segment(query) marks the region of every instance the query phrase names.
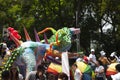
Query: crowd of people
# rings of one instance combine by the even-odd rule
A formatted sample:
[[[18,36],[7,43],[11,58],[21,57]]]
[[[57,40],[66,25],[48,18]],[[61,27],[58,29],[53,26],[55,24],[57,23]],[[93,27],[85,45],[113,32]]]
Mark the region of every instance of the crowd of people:
[[[51,73],[49,73],[47,72],[44,64],[40,64],[38,65],[36,70],[34,71],[32,71],[25,76],[24,77],[22,73],[20,73],[19,68],[19,67],[13,64],[10,68],[9,70],[6,70],[2,72],[2,80],[120,80],[120,64],[119,64],[120,61],[115,52],[111,53],[110,57],[108,58],[106,57],[106,53],[104,51],[100,51],[100,55],[102,55],[98,57],[100,58],[96,58],[95,50],[93,49],[91,49],[89,56],[85,58],[84,57],[80,57],[75,61],[77,62],[81,61],[90,66],[93,72],[95,77],[92,77],[92,75],[88,76],[91,77],[86,79],[82,77],[86,76],[84,75],[86,74],[82,73],[80,69],[79,69],[77,64],[75,62],[71,67],[70,65],[73,74],[73,78],[69,78],[69,77],[66,73],[62,72],[57,74],[59,75],[55,75]],[[0,61],[1,63],[3,59],[6,55],[9,56],[10,56],[10,52],[7,52],[10,50],[8,49],[6,44],[1,44],[3,45],[0,45],[1,54],[0,55]],[[116,69],[116,73],[112,75],[106,75],[106,72],[110,64],[112,64],[113,63],[118,63],[113,67]]]
[[[78,62],[82,61],[86,64],[89,65],[94,73],[94,77],[92,74],[88,74],[90,75],[86,77],[88,78],[83,77],[85,76],[85,73],[82,73],[78,67],[79,65],[74,64],[74,68],[73,66],[74,72],[74,79],[77,80],[120,80],[120,72],[119,74],[120,70],[120,60],[118,56],[117,56],[115,52],[112,52],[110,56],[108,57],[106,57],[106,55],[105,51],[100,51],[100,54],[97,58],[96,55],[98,54],[95,54],[95,49],[91,49],[89,56],[85,56],[85,55],[82,57],[77,59],[76,62]]]
[[[93,49],[91,49],[91,52],[89,56],[87,57],[88,61],[88,65],[90,65],[95,74],[95,78],[92,79],[95,80],[120,80],[120,76],[119,71],[120,73],[119,69],[120,71],[120,65],[119,62],[120,64],[119,56],[118,58],[115,52],[112,52],[110,56],[108,58],[106,57],[106,53],[104,51],[100,51],[100,55],[97,59],[95,52],[95,50]],[[116,63],[116,65],[112,66],[112,67],[116,73],[112,73],[111,75],[107,75],[106,72],[107,72],[109,67],[110,67],[111,64],[113,64]],[[108,73],[110,73],[109,71]]]
[[[22,76],[23,75],[19,73],[19,71],[18,67],[13,65],[10,69],[11,70],[6,70],[2,72],[2,80],[68,80],[68,78],[67,74],[66,74],[63,72],[62,72],[57,75],[55,75],[51,73],[46,73],[45,68],[44,69],[43,65],[40,64],[40,66],[39,64],[36,71],[31,71],[25,78]]]

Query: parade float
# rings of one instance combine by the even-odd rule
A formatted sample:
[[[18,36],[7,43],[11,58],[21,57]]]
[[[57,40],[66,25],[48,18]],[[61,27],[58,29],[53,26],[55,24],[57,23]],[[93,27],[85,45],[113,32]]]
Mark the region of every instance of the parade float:
[[[40,64],[41,60],[46,59],[51,60],[51,62],[56,62],[52,60],[55,58],[56,57],[62,58],[61,57],[62,52],[67,51],[70,49],[71,45],[71,39],[72,35],[79,33],[79,29],[71,28],[69,28],[65,27],[56,31],[56,30],[50,27],[51,28],[47,28],[37,33],[38,32],[34,29],[36,41],[32,41],[26,29],[24,28],[25,35],[26,37],[26,41],[21,41],[21,37],[22,38],[18,33],[18,31],[11,27],[8,28],[8,33],[11,40],[13,40],[17,47],[11,52],[11,54],[8,59],[4,62],[3,61],[4,67],[3,65],[2,71],[9,70],[10,67],[14,64],[16,64],[18,66],[24,66],[26,67],[25,72],[26,72],[25,75],[29,72],[35,70],[36,66],[36,65]],[[46,37],[45,32],[49,30],[51,30],[53,34],[48,40]],[[78,55],[77,53],[73,54],[72,54],[69,52],[68,54],[69,58],[72,57],[74,57]],[[40,40],[38,35],[44,35],[44,40]],[[76,33],[75,31],[76,29]]]
[[[11,27],[8,28],[8,32],[10,39],[10,40],[14,41],[15,45],[16,43],[16,47],[11,53],[11,54],[7,60],[3,62],[4,67],[3,65],[2,71],[9,70],[12,65],[16,65],[20,68],[20,72],[22,73],[24,77],[31,71],[33,71],[35,70],[37,65],[40,64],[43,60],[47,60],[51,62],[48,67],[47,70],[47,72],[54,74],[57,74],[63,71],[62,68],[63,64],[67,59],[64,59],[66,60],[62,62],[62,54],[70,49],[72,44],[71,39],[73,35],[81,33],[79,32],[81,31],[77,28],[69,28],[65,27],[61,29],[57,30],[54,29],[50,27],[38,32],[34,29],[35,37],[36,41],[32,41],[25,27],[24,26],[24,31],[26,39],[26,41],[22,41],[21,38],[22,38],[18,33],[18,31]],[[90,73],[92,72],[90,68],[90,67],[82,62],[78,62],[77,64],[81,64],[82,65],[84,64],[84,67],[83,66],[80,68],[79,66],[80,71],[82,68],[82,73]],[[75,53],[67,52],[68,58],[68,59],[77,57],[80,55],[77,53]],[[48,37],[44,34],[49,30],[51,30],[52,34],[53,35],[49,38],[46,38]],[[39,35],[43,35],[44,37],[44,39],[39,39]],[[56,57],[60,59],[61,60],[57,60],[55,59]],[[69,67],[69,61],[67,66],[68,70],[69,71],[68,65]],[[73,73],[68,73],[71,74]],[[24,67],[24,71],[23,69]],[[65,64],[66,66],[66,63]]]
[[[47,72],[54,74],[54,75],[64,71],[63,70],[63,64],[66,65],[66,63],[65,63],[67,59],[64,59],[64,61],[62,61],[63,57],[62,58],[62,54],[70,49],[72,44],[71,40],[72,36],[80,33],[80,32],[79,28],[69,28],[65,27],[61,29],[57,30],[54,29],[50,27],[38,32],[34,29],[35,37],[36,41],[32,41],[25,27],[24,26],[24,30],[26,41],[22,41],[21,38],[22,38],[18,33],[18,31],[11,27],[9,27],[8,30],[9,36],[11,41],[12,40],[16,44],[16,48],[12,51],[11,50],[11,55],[6,59],[3,63],[3,66],[2,71],[9,70],[12,65],[16,65],[20,68],[20,72],[22,73],[24,77],[31,71],[33,71],[35,70],[37,65],[40,64],[43,60],[47,60],[51,62],[50,63],[47,69]],[[84,64],[85,66],[80,68],[79,66],[80,71],[82,68],[83,71],[84,68],[84,71],[81,72],[84,73],[90,73],[92,72],[89,66]],[[67,52],[68,58],[68,59],[72,58],[79,57],[80,54],[76,53]],[[50,29],[53,35],[49,38],[46,38],[48,37],[44,34]],[[69,72],[70,75],[67,76],[73,75],[72,71],[71,70],[68,66],[69,66],[69,61],[66,62],[68,62],[67,69],[65,66],[64,68],[66,68],[67,72]],[[44,39],[39,39],[39,35],[43,35],[44,37]],[[76,64],[80,64],[83,65],[83,62],[79,62]],[[61,60],[56,60],[56,57],[60,59]]]

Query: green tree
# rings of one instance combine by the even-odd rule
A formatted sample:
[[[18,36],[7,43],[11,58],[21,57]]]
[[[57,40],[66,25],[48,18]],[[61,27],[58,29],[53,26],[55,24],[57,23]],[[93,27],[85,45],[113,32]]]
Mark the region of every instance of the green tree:
[[[56,29],[58,29],[66,26],[69,27],[80,27],[81,31],[80,36],[80,46],[88,53],[90,49],[90,41],[92,40],[96,40],[98,47],[97,45],[97,49],[98,51],[103,49],[109,53],[110,53],[113,51],[119,51],[120,43],[120,35],[119,37],[120,31],[119,27],[120,25],[120,1],[118,0],[69,0],[30,0],[32,1],[28,0],[0,0],[0,26],[4,26],[6,27],[10,26],[13,27],[19,31],[23,38],[23,41],[25,37],[24,36],[23,27],[27,27],[26,28],[34,41],[33,27],[34,29],[34,26],[37,30],[38,31],[39,31],[47,27],[52,27]],[[103,27],[108,23],[112,25],[113,27],[112,31],[108,30],[108,32],[104,33],[103,31]],[[76,18],[77,20],[78,18],[77,26],[76,24]],[[47,36],[53,35],[47,33]],[[76,17],[76,12],[78,12],[77,18]],[[2,30],[2,27],[0,27],[0,30]],[[105,21],[103,24],[103,20]]]

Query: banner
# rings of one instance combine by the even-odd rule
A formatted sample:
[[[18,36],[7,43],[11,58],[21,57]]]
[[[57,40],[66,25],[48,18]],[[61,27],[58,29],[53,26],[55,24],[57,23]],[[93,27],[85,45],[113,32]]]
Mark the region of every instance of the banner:
[[[70,80],[70,74],[69,63],[68,56],[68,52],[63,52],[62,55],[62,72],[66,73],[68,75],[69,79]]]

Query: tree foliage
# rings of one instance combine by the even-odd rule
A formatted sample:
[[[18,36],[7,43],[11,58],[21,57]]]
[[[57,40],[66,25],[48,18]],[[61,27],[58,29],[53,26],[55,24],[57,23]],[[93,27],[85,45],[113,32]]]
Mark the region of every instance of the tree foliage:
[[[6,27],[11,26],[19,30],[20,34],[23,35],[23,27],[26,27],[28,31],[32,38],[34,38],[33,31],[34,26],[38,32],[46,27],[52,27],[56,29],[67,26],[68,27],[80,27],[81,31],[80,36],[80,45],[84,50],[88,52],[90,47],[90,41],[92,40],[96,40],[98,47],[95,49],[98,49],[98,51],[103,49],[104,50],[109,53],[110,53],[113,51],[120,51],[119,49],[120,45],[120,20],[120,1],[118,0],[69,0],[71,1],[67,0],[0,0],[0,27],[0,31],[4,25]],[[105,33],[104,34],[103,27],[108,24],[111,24],[113,28]],[[78,17],[78,22],[76,26],[76,10],[78,12],[77,19]],[[50,35],[48,34],[47,34],[48,36]],[[104,20],[104,24],[103,22]]]

